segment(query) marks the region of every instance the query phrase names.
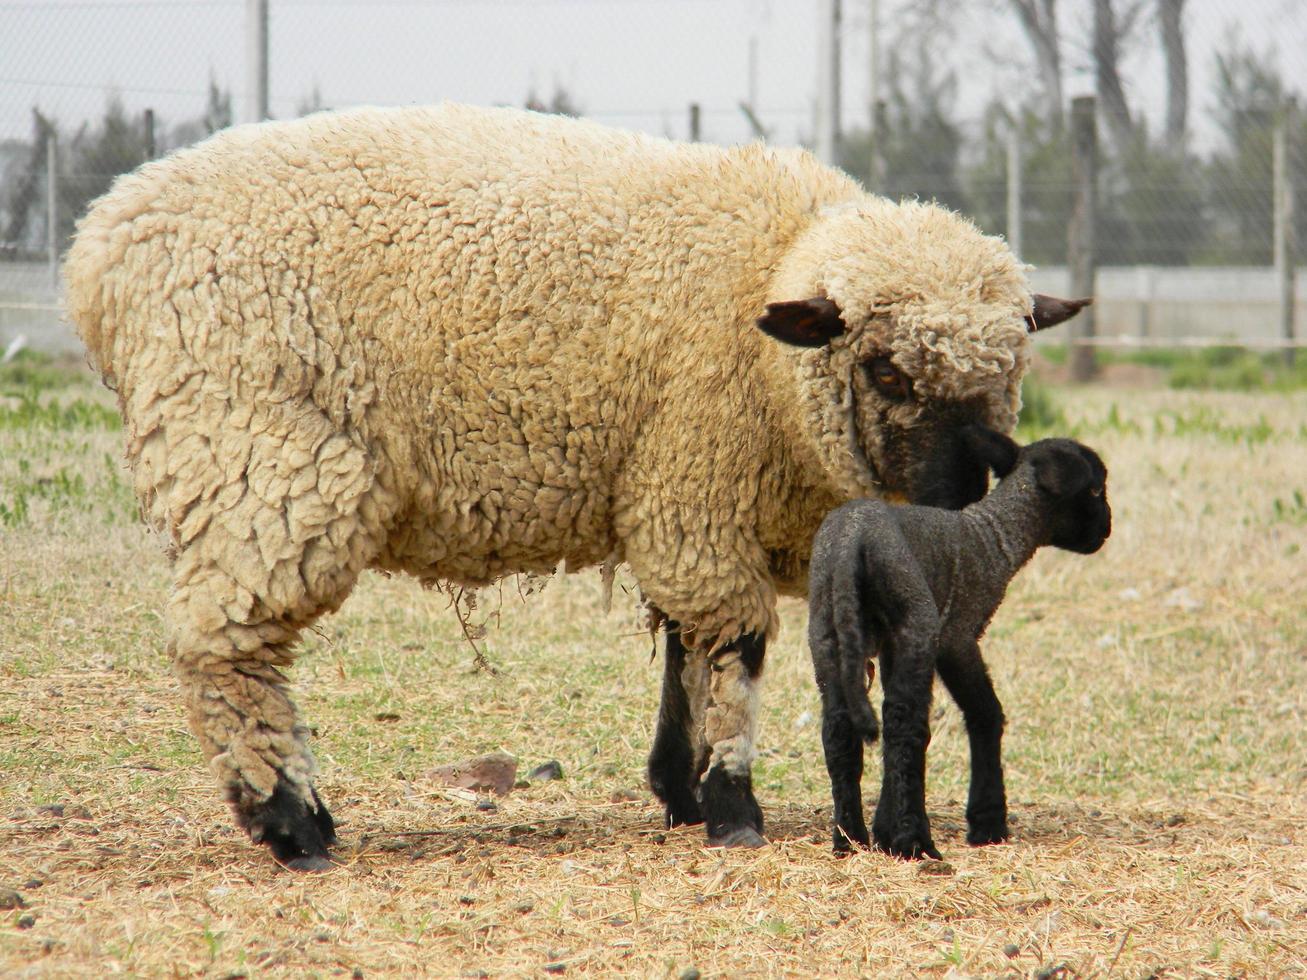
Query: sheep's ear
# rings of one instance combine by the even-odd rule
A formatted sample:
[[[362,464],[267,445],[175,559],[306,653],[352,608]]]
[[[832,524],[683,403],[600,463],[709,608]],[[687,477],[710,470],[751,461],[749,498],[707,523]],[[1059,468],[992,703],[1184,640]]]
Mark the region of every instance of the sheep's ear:
[[[1093,302],[1092,297],[1073,300],[1065,300],[1041,294],[1032,294],[1033,309],[1031,314],[1026,317],[1029,332],[1036,332],[1059,324],[1073,317],[1082,309]]]
[[[1036,480],[1039,487],[1058,498],[1065,498],[1081,492],[1088,487],[1093,477],[1090,465],[1081,455],[1065,452],[1056,452],[1039,455],[1034,459]]]
[[[809,299],[768,304],[764,315],[757,320],[758,327],[765,333],[785,343],[801,347],[820,347],[845,331],[840,309],[834,302],[825,297],[815,297]]]
[[[1000,478],[1006,477],[1016,465],[1020,448],[1016,442],[1009,437],[986,426],[976,424],[965,427],[962,432],[969,454],[992,470]]]

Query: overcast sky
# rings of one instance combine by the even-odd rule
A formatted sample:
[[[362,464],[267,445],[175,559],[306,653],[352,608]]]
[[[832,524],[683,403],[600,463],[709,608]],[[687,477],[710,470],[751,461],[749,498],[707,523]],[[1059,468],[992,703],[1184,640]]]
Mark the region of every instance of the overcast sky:
[[[316,85],[326,106],[422,103],[448,98],[483,104],[522,103],[529,89],[547,97],[560,82],[588,115],[611,123],[679,137],[686,135],[688,102],[702,103],[704,137],[730,143],[750,134],[736,104],[748,93],[749,38],[757,38],[757,107],[777,142],[793,143],[810,134],[816,75],[818,0],[428,0],[424,2],[341,0],[271,0],[271,102],[274,116],[291,116]],[[245,0],[60,0],[0,3],[0,138],[27,138],[34,104],[69,126],[102,113],[108,91],[117,91],[132,112],[151,106],[166,126],[201,114],[209,74],[239,99],[244,90]],[[1213,52],[1236,33],[1279,67],[1291,87],[1307,94],[1307,0],[1188,0],[1186,18],[1191,74],[1191,122],[1201,147],[1209,143]],[[1008,12],[1008,0],[962,0],[936,51],[959,72],[958,117],[974,125],[984,104],[996,93],[1015,102],[1023,86],[1036,85],[1027,43]],[[868,92],[868,1],[844,0],[844,118],[847,126],[865,123]],[[1155,23],[1148,21],[1128,53],[1125,70],[1130,102],[1156,119],[1162,110],[1162,78]],[[1082,39],[1088,36],[1089,0],[1062,0],[1068,97],[1092,90]],[[903,10],[911,0],[880,0],[882,41],[914,56],[915,46],[902,38]]]

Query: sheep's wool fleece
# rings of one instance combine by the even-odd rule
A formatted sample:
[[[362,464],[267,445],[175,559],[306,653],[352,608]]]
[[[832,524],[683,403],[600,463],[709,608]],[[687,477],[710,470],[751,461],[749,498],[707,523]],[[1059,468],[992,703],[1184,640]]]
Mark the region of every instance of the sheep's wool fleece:
[[[1008,249],[938,206],[882,202],[801,151],[684,145],[558,117],[447,104],[428,108],[366,109],[235,128],[121,178],[83,221],[66,263],[69,311],[97,367],[119,392],[137,490],[177,556],[172,612],[179,647],[273,649],[264,659],[283,663],[287,632],[341,602],[364,566],[407,570],[426,580],[480,585],[508,573],[626,560],[648,598],[681,623],[719,641],[774,626],[774,572],[805,561],[820,517],[848,494],[875,490],[852,445],[874,460],[877,421],[852,412],[853,363],[879,350],[912,376],[920,396],[983,401],[991,425],[1012,427],[1027,353],[1028,284]],[[754,323],[767,302],[824,294],[840,303],[849,332],[826,349],[797,352],[761,335]]]

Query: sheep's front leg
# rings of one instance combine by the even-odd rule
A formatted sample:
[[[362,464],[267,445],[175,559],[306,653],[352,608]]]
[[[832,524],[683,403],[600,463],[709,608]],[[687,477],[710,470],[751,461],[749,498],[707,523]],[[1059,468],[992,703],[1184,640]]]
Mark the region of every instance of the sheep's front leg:
[[[648,761],[648,772],[651,789],[665,803],[665,820],[668,827],[703,823],[703,817],[696,788],[709,758],[703,736],[704,719],[709,693],[709,670],[706,658],[688,653],[678,624],[669,620],[665,625],[665,660],[662,693],[654,742]]]
[[[892,631],[880,657],[884,696],[882,722],[884,768],[881,794],[873,821],[873,834],[877,848],[896,856],[908,858],[941,857],[932,840],[925,808],[925,758],[930,739],[929,716],[932,683],[935,667],[933,646],[938,626],[929,616],[915,614],[910,610],[901,624]]]
[[[1003,711],[977,645],[973,643],[963,648],[941,651],[937,667],[941,679],[963,714],[969,737],[971,774],[967,809],[968,843],[975,845],[1005,842],[1010,835],[1007,823],[1007,807],[1001,757],[1001,740],[1005,722]]]
[[[700,783],[699,795],[710,844],[717,846],[760,846],[766,843],[762,836],[763,818],[751,786],[751,765],[754,759],[758,709],[758,693],[765,652],[765,637],[750,633],[709,655],[707,659],[710,670],[709,697],[704,719],[704,739],[710,750],[707,769]]]

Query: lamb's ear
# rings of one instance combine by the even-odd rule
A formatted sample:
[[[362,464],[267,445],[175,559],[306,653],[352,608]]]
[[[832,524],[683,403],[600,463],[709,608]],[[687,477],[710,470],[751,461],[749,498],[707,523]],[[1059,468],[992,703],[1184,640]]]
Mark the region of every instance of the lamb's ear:
[[[1038,486],[1056,497],[1063,498],[1079,493],[1088,487],[1093,477],[1090,465],[1080,454],[1065,452],[1052,452],[1037,456],[1033,461]]]
[[[1065,300],[1041,294],[1032,294],[1033,308],[1032,314],[1026,317],[1029,332],[1036,332],[1059,324],[1073,317],[1082,309],[1093,302],[1092,297],[1073,300]]]
[[[810,299],[772,303],[767,305],[765,314],[757,320],[758,327],[767,334],[785,343],[801,347],[821,347],[846,330],[840,309],[834,302],[825,297],[815,297]]]
[[[1000,478],[1006,477],[1016,465],[1019,453],[1019,445],[1008,436],[982,425],[976,424],[966,426],[962,431],[962,437],[970,454],[989,468]]]

